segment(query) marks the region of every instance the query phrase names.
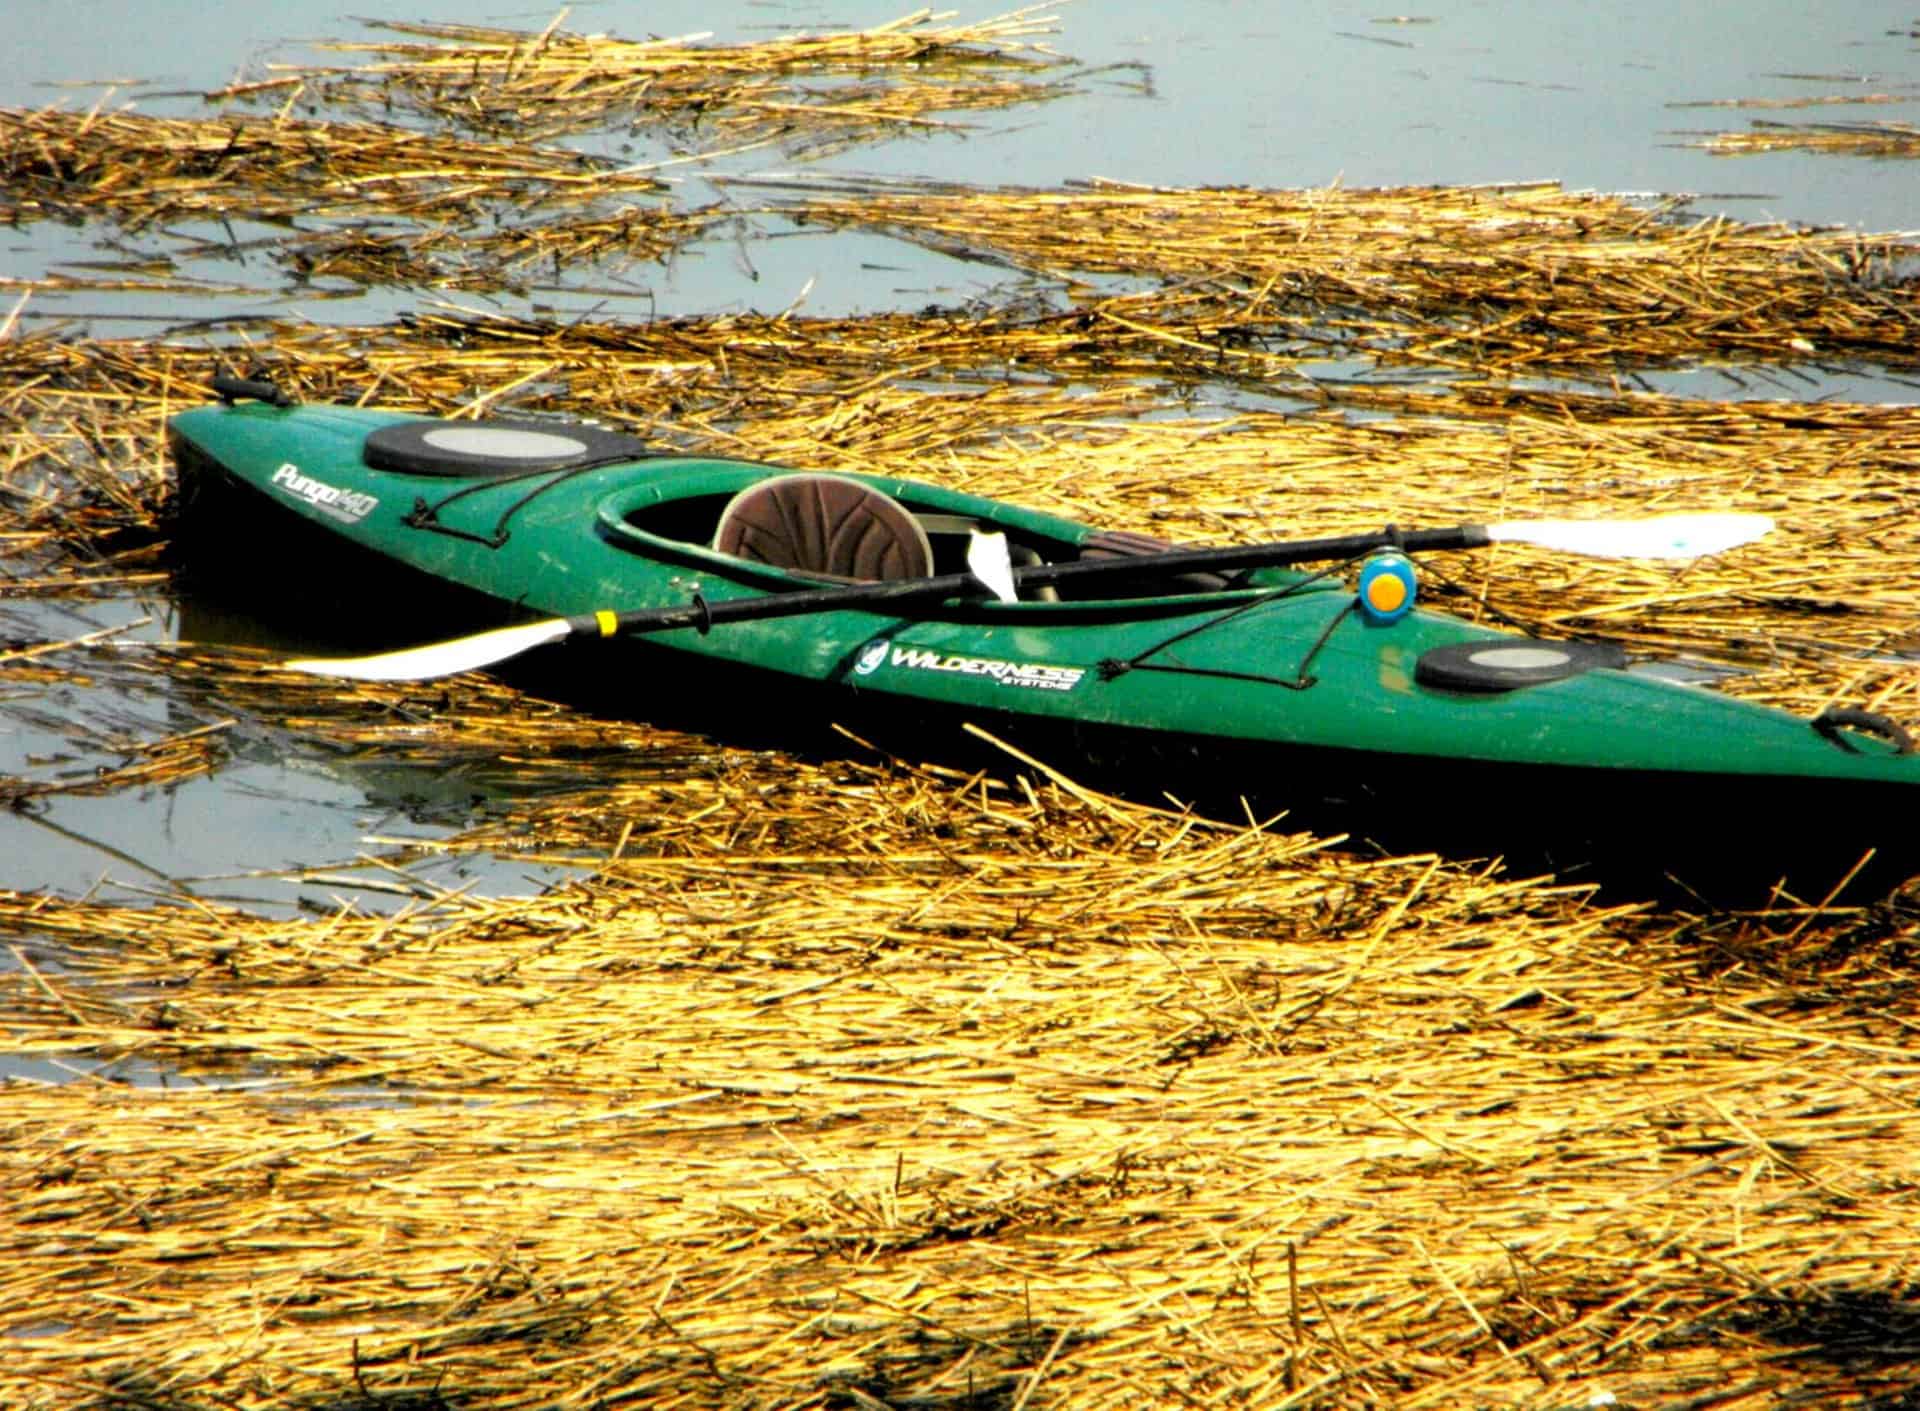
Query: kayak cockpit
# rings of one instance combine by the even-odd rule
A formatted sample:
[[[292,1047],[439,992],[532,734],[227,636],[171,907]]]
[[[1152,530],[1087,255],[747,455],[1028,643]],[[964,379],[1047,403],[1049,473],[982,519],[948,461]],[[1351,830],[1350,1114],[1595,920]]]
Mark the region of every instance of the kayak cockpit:
[[[598,520],[607,536],[635,552],[720,559],[735,569],[741,562],[803,580],[841,582],[877,581],[967,573],[971,545],[979,534],[1004,534],[1009,561],[1014,568],[1098,558],[1147,557],[1175,547],[1147,535],[1105,530],[916,482],[798,473],[768,475],[766,467],[710,462],[704,474],[629,486],[602,501]],[[1223,592],[1247,585],[1248,575],[1143,573],[1138,579],[1122,573],[1091,582],[1022,591],[1022,600],[1044,602],[1159,598]],[[1282,573],[1276,579],[1291,582],[1297,575]],[[1276,576],[1261,572],[1263,587]]]

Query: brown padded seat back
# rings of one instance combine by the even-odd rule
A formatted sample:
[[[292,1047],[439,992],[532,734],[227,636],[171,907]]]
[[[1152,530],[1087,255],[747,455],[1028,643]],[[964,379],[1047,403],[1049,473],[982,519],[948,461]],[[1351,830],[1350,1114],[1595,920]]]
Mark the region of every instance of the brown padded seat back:
[[[856,481],[832,475],[798,474],[764,480],[738,493],[723,510],[713,543],[716,551],[799,573],[858,581],[880,581],[930,576],[933,559],[927,534],[912,514],[886,494]]]

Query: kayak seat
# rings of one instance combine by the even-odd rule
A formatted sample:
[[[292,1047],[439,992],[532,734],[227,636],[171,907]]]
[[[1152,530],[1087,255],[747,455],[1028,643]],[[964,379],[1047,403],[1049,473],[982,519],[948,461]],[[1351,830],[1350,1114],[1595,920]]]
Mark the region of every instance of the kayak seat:
[[[722,511],[711,546],[718,552],[810,576],[853,581],[886,581],[929,576],[932,570],[932,552],[926,531],[906,508],[879,490],[845,477],[819,474],[794,474],[762,480],[735,495]]]

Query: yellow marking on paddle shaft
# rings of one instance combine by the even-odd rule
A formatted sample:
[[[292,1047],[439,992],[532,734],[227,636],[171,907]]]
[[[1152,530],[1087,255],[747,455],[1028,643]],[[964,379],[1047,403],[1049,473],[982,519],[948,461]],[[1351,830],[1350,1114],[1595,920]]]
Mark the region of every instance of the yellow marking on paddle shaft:
[[[598,622],[602,637],[611,637],[617,634],[618,628],[618,619],[614,612],[605,609],[595,611],[595,617]]]

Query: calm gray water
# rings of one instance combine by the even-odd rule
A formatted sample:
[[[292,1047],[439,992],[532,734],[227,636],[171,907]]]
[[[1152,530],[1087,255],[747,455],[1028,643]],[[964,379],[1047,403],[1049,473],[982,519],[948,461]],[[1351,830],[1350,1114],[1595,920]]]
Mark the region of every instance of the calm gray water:
[[[1795,153],[1723,159],[1683,146],[1682,130],[1743,128],[1750,116],[1843,120],[1920,118],[1920,48],[1913,11],[1855,0],[1752,0],[1736,9],[1702,0],[1575,5],[1445,0],[1396,18],[1385,5],[1082,0],[1040,11],[1058,16],[1052,46],[1088,68],[1079,97],[963,119],[973,130],[856,148],[805,170],[1050,186],[1097,177],[1166,185],[1349,186],[1554,179],[1573,189],[1694,194],[1698,211],[1887,231],[1920,227],[1920,166]],[[0,884],[65,891],[165,888],[173,877],[279,905],[352,893],[338,884],[217,881],[250,870],[354,857],[365,835],[454,826],[458,806],[418,809],[405,788],[375,787],[328,759],[255,747],[217,774],[173,789],[51,802],[38,819],[0,815]],[[309,41],[363,33],[348,11],[330,4],[71,3],[11,6],[0,104],[125,104],[163,116],[206,112],[190,94],[315,56]],[[633,295],[542,299],[610,318],[786,308],[805,292],[804,311],[821,314],[961,301],[989,292],[1004,274],[870,236],[841,234],[748,243],[720,239],[662,268],[636,271]],[[741,0],[618,0],[573,6],[566,27],[634,37],[710,33],[721,42],[764,38],[779,30],[864,26],[900,18],[907,3],[780,4]],[[156,332],[167,319],[280,309],[339,324],[377,322],[417,303],[417,295],[387,293],[311,304],[217,296],[191,307],[125,294],[35,295],[22,324],[77,317],[70,336]],[[0,690],[0,771],[18,773],[68,739],[43,716],[168,724],[165,700]],[[162,596],[76,608],[0,602],[3,635],[53,638],[150,616],[136,637],[174,632],[177,607]],[[0,231],[0,273],[27,277],[98,256],[97,233],[44,224]],[[1692,102],[1867,92],[1897,94],[1898,105],[1760,113],[1672,106]],[[395,11],[395,16],[541,28],[556,11],[431,2]],[[463,862],[439,880],[515,891],[542,879],[513,868],[468,877]],[[616,131],[579,140],[639,162],[671,155]],[[675,168],[688,206],[726,198],[699,167]],[[790,170],[762,151],[715,164],[733,176]],[[1912,396],[1871,376],[1833,383],[1841,396]],[[1006,13],[991,5],[959,12],[970,22]]]

